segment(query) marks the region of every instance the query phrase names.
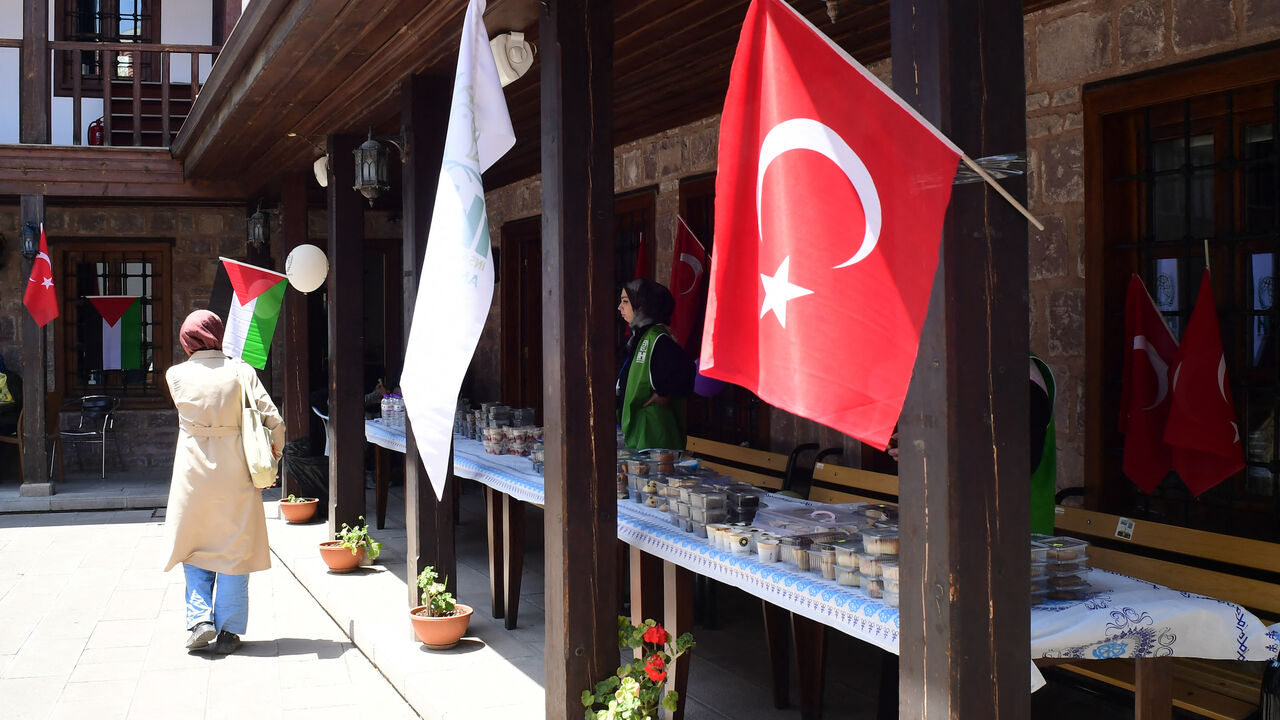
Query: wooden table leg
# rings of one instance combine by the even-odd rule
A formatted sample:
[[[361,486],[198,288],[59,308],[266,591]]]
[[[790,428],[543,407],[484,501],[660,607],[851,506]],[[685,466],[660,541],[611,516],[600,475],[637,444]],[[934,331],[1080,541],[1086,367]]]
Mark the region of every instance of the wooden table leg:
[[[824,683],[825,625],[797,614],[792,613],[792,630],[795,642],[801,699],[801,719],[806,720],[817,720],[821,718]]]
[[[628,545],[629,551],[630,591],[630,610],[632,623],[637,625],[646,619],[663,620],[663,561],[656,556],[646,553],[635,547]],[[634,652],[636,659],[641,657],[643,648],[637,648]]]
[[[503,580],[505,569],[503,554],[505,548],[502,493],[484,485],[484,492],[486,504],[488,560],[491,596],[491,610],[493,618],[503,618],[505,597]]]
[[[691,571],[668,561],[663,561],[664,608],[663,624],[670,633],[677,637],[693,630],[693,588],[695,574]],[[667,720],[682,720],[685,702],[692,651],[674,662],[668,669],[667,689],[676,691],[679,695],[677,708],[675,712],[666,713]]]
[[[507,630],[516,628],[522,576],[525,535],[525,510],[523,502],[506,494],[502,494],[504,535],[505,545],[503,552],[504,614],[504,623]]]
[[[773,700],[775,708],[782,709],[789,707],[790,634],[789,629],[789,612],[767,601],[762,600],[766,642],[770,660],[770,671],[773,689]]]
[[[1170,720],[1172,716],[1172,658],[1140,658],[1135,660],[1135,720]]]
[[[380,446],[375,446],[375,497],[376,525],[377,529],[383,529],[385,524],[389,479],[390,463],[385,455],[390,451]]]

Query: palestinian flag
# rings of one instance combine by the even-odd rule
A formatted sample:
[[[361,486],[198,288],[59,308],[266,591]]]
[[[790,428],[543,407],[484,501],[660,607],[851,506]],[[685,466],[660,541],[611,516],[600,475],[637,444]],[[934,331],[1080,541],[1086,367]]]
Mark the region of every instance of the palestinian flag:
[[[110,369],[133,370],[142,369],[141,303],[139,296],[89,296],[85,298],[101,317],[100,342],[95,342],[92,324],[84,339],[84,350],[88,367],[106,370]],[[101,356],[94,356],[99,349]]]
[[[211,296],[210,310],[222,318],[225,328],[222,350],[230,357],[239,357],[255,368],[264,369],[268,353],[282,306],[287,281],[286,275],[226,258],[221,258]]]

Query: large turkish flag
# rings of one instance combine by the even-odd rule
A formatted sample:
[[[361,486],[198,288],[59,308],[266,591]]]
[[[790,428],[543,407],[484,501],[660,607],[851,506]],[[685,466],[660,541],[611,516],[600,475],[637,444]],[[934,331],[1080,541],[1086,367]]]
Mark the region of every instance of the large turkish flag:
[[[1163,440],[1171,402],[1169,390],[1169,368],[1174,363],[1178,345],[1163,317],[1152,301],[1140,278],[1135,274],[1131,278],[1127,293],[1125,313],[1126,342],[1123,369],[1119,430],[1125,434],[1123,461],[1123,472],[1144,492],[1151,493],[1172,469],[1171,447]]]
[[[52,276],[52,271],[45,232],[42,223],[38,252],[32,267],[28,283],[24,292],[23,301],[38,326],[43,327],[59,316],[58,300]]]
[[[1209,271],[1206,267],[1202,276],[1198,297],[1176,355],[1171,375],[1172,403],[1164,438],[1171,447],[1173,468],[1196,497],[1245,467],[1240,433],[1230,388]]]
[[[857,63],[781,0],[753,0],[741,32],[721,121],[714,249],[701,363],[702,374],[744,386],[772,405],[821,423],[881,448],[887,446],[907,391],[939,257],[942,226],[960,151]]]

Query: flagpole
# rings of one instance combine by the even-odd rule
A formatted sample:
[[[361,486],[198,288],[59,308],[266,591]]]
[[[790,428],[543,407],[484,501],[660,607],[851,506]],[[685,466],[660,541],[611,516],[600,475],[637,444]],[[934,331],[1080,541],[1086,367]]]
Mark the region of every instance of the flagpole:
[[[1034,226],[1039,230],[1044,231],[1044,225],[1036,218],[1019,202],[1014,198],[991,176],[966,154],[961,153],[961,157],[963,162],[1001,195],[1006,200],[1012,205]]]
[[[1211,271],[1210,262],[1210,256],[1209,249],[1208,240],[1206,237],[1203,242],[1204,242],[1204,252],[1206,270],[1207,269]]]

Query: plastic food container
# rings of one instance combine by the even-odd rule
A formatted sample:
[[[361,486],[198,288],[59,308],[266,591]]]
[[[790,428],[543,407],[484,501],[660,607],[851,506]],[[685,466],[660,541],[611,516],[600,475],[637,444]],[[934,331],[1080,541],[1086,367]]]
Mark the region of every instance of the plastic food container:
[[[900,596],[898,592],[889,590],[887,584],[883,592],[882,600],[885,605],[896,608],[899,607],[900,599],[899,601]]]
[[[767,537],[758,537],[756,542],[757,552],[760,562],[765,563],[773,563],[778,561],[780,557],[780,550],[778,538],[771,536]]]
[[[1034,540],[1030,544],[1030,559],[1032,563],[1041,563],[1048,560],[1049,546]]]
[[[682,518],[686,518],[689,517],[690,511],[690,506],[686,503],[678,500],[674,501],[675,511],[678,516]]]
[[[646,476],[650,474],[650,465],[647,460],[639,459],[628,459],[625,463],[627,472],[635,475]]]
[[[868,553],[858,553],[859,566],[858,569],[864,578],[875,578],[881,576],[881,566],[878,560],[879,556]]]
[[[690,516],[695,522],[706,523],[722,523],[726,518],[726,511],[722,508],[705,508],[692,505],[689,512]]]
[[[692,506],[708,509],[721,509],[725,508],[726,496],[725,492],[709,488],[691,488],[689,495],[689,501]]]
[[[836,573],[836,580],[839,585],[857,587],[860,585],[860,576],[857,570],[854,568],[841,567],[837,566]]]
[[[834,580],[836,569],[834,549],[825,544],[815,544],[807,551],[810,559],[810,569],[816,571],[820,572],[825,579]]]
[[[703,538],[707,538],[708,536],[705,523],[693,522],[691,533],[692,532],[699,537]]]
[[[851,535],[844,537],[836,538],[830,541],[836,553],[837,566],[847,568],[857,568],[857,553],[862,552],[862,545],[860,535]]]
[[[898,507],[894,505],[885,503],[874,503],[864,505],[859,508],[859,513],[874,521],[894,523],[898,523]]]
[[[728,537],[728,545],[731,552],[735,555],[744,556],[750,554],[751,539],[750,534],[741,530],[731,531]]]
[[[869,597],[878,599],[883,597],[884,591],[884,583],[882,578],[876,577],[873,578],[863,575],[861,580],[863,590]]]
[[[1089,543],[1078,539],[1062,536],[1057,536],[1042,542],[1048,547],[1046,559],[1050,561],[1061,561],[1074,560],[1087,555]]]
[[[881,576],[884,583],[884,591],[886,596],[890,593],[897,595],[900,590],[900,581],[897,579],[891,579]]]
[[[641,496],[641,491],[635,487],[629,489],[629,496],[632,502],[638,503],[642,503],[643,499]]]
[[[869,528],[862,532],[863,545],[866,553],[876,555],[897,555],[899,551],[899,534],[897,528]]]
[[[818,507],[760,507],[753,521],[754,525],[778,534],[788,535],[807,534],[819,529],[835,529],[842,526],[856,526],[862,516],[855,512],[857,504],[829,505]]]
[[[897,559],[887,559],[882,556],[877,558],[877,564],[879,567],[881,577],[885,579],[886,583],[890,581],[896,584],[899,580],[900,576],[900,567]]]
[[[1044,569],[1045,573],[1052,576],[1056,575],[1080,573],[1089,569],[1088,561],[1089,555],[1081,555],[1076,558],[1069,560],[1050,560],[1044,564]]]
[[[807,553],[808,547],[813,544],[812,539],[802,536],[780,538],[781,561],[795,565],[800,570],[805,571],[809,570],[809,557]]]
[[[1030,575],[1032,578],[1043,577],[1047,574],[1046,568],[1047,564],[1046,562],[1034,562],[1030,564]]]

